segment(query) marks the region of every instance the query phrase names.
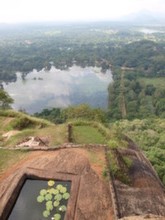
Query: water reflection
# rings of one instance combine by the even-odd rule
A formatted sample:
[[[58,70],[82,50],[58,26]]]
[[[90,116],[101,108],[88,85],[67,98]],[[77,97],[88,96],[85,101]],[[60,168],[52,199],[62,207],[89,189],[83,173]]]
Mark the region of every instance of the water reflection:
[[[21,73],[17,72],[17,81],[7,84],[3,83],[4,88],[10,95],[14,99],[14,103],[13,108],[18,110],[21,109],[25,109],[29,113],[40,112],[43,108],[60,107],[66,107],[72,105],[83,103],[87,103],[92,106],[99,107],[107,107],[107,96],[108,94],[107,89],[108,85],[112,80],[112,75],[109,69],[105,74],[101,73],[100,68],[90,67],[82,68],[78,66],[73,66],[68,70],[60,70],[53,67],[48,71],[42,70],[38,72],[35,70],[26,75],[26,76],[23,80]]]

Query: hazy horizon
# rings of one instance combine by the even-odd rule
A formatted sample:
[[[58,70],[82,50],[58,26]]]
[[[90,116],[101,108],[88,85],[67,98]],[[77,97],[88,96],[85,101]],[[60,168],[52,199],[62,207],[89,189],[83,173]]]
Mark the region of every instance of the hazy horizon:
[[[50,0],[44,1],[34,0],[36,1],[28,0],[6,0],[0,3],[0,23],[10,23],[45,22],[78,22],[103,21],[108,20],[115,21],[119,20],[123,17],[126,17],[130,15],[135,14],[142,12],[146,13],[151,14],[156,17],[160,16],[164,17],[165,11],[165,4],[164,0],[114,0],[116,1],[108,0],[100,0],[96,1],[92,0],[69,0],[71,1],[63,0],[58,1],[56,0]]]

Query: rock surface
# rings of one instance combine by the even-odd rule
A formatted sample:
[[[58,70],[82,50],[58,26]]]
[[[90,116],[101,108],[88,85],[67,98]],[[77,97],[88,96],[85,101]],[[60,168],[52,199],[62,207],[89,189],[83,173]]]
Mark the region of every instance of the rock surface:
[[[96,172],[92,169],[89,161],[85,154],[83,149],[62,149],[57,151],[43,152],[33,152],[30,158],[25,161],[21,164],[15,167],[10,174],[5,176],[0,182],[0,220],[6,220],[9,213],[15,201],[17,195],[23,183],[26,178],[43,179],[41,178],[51,179],[72,180],[71,191],[71,195],[68,204],[67,212],[65,218],[65,220],[109,220],[113,220],[113,213],[109,189],[107,182],[103,181]]]
[[[10,212],[23,183],[27,178],[38,179],[54,179],[72,181],[71,190],[65,220],[116,220],[114,204],[114,196],[113,191],[109,184],[109,182],[104,180],[102,176],[103,168],[105,165],[105,160],[104,147],[98,146],[79,146],[75,147],[71,145],[68,145],[63,148],[55,150],[30,152],[30,156],[9,169],[4,174],[0,179],[0,220],[6,220]],[[114,181],[115,186],[118,199],[118,203],[120,214],[120,220],[165,220],[164,214],[165,212],[165,196],[164,188],[159,181],[151,166],[140,151],[135,151],[132,149],[128,149],[118,153],[133,157],[133,165],[131,169],[132,185],[130,186],[124,184],[117,180]]]

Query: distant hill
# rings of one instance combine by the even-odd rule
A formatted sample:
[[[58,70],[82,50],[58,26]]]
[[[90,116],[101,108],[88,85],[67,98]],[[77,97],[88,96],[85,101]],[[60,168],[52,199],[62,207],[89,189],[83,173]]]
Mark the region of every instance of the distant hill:
[[[161,25],[165,25],[165,15],[161,14],[156,14],[156,13],[154,14],[148,11],[141,11],[137,13],[133,13],[120,18],[120,21],[134,23],[144,25],[144,24],[147,25],[155,25],[159,24]]]

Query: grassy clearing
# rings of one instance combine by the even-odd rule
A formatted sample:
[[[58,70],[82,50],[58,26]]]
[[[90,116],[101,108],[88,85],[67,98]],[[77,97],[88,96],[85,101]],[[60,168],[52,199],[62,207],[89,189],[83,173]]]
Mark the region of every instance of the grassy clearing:
[[[90,121],[79,119],[81,120],[77,119],[79,120],[73,120],[68,123],[71,124],[74,126],[87,126],[95,128],[98,132],[108,140],[110,137],[111,139],[111,134],[109,128],[105,127],[102,123],[94,121]]]
[[[65,124],[61,124],[63,125],[55,125],[49,126],[45,128],[36,130],[35,133],[35,135],[41,137],[45,136],[49,138],[50,141],[49,146],[54,146],[62,144],[66,142],[67,142],[67,125]]]
[[[48,138],[49,142],[49,146],[56,146],[61,144],[65,142],[66,142],[67,137],[66,136],[66,127],[65,125],[61,125],[57,126],[53,125],[45,128],[39,129],[25,129],[21,131],[13,136],[11,136],[7,141],[1,142],[1,146],[6,147],[12,147],[20,143],[28,137],[31,136],[45,137]],[[2,139],[0,140],[2,141]]]
[[[165,87],[165,77],[159,77],[149,78],[141,77],[140,80],[141,81],[145,83],[146,85],[151,84],[155,86],[157,88],[159,88],[164,89]]]
[[[15,151],[0,149],[0,176],[5,170],[6,169],[12,165],[16,163],[20,160],[25,158],[29,153],[30,152],[24,151]]]
[[[85,127],[85,125],[83,126],[73,126],[73,138],[75,143],[78,144],[82,144],[80,143],[87,144],[91,144],[89,143],[98,144],[104,144],[106,141],[105,137],[95,128],[87,125]]]
[[[0,110],[0,122],[3,124],[3,130],[9,131],[13,129],[20,130],[30,128],[41,128],[46,127],[50,125],[52,125],[52,123],[48,121],[41,119],[36,118],[20,112],[18,112],[11,110]],[[0,128],[1,129],[2,131],[2,128]]]
[[[14,110],[9,110],[5,111],[0,111],[0,122],[2,126],[0,128],[0,146],[3,147],[12,147],[23,141],[26,137],[32,136],[47,137],[49,140],[49,146],[53,146],[58,145],[64,143],[67,139],[67,135],[66,130],[67,132],[66,126],[65,124],[61,125],[55,125],[49,121],[32,117],[23,113],[12,111]],[[9,138],[3,138],[3,135],[9,132],[13,132],[14,131],[18,131],[17,133],[13,135]]]

